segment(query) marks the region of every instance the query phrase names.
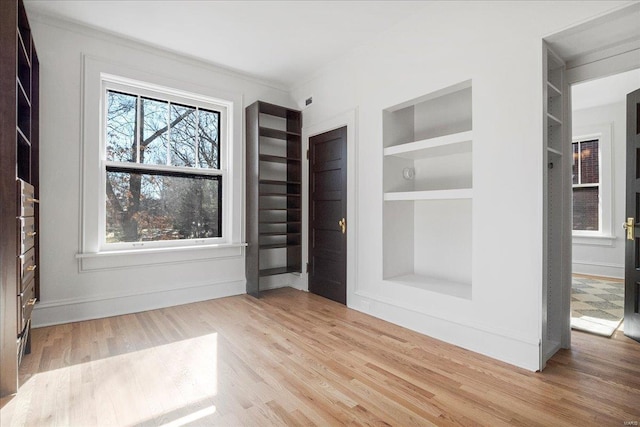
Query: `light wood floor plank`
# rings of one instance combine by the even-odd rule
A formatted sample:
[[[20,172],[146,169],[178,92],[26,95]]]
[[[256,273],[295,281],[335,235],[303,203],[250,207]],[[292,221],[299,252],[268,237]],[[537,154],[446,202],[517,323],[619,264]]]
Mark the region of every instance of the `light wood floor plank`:
[[[246,295],[121,316],[37,329],[33,330],[32,354],[26,355],[20,368],[21,388],[17,396],[0,400],[0,426],[175,426],[179,425],[324,426],[334,425],[461,426],[576,426],[624,425],[624,421],[640,421],[640,345],[618,332],[610,339],[574,331],[572,349],[559,351],[543,373],[532,373],[442,342],[358,312],[317,296],[289,289],[269,291],[261,300]]]

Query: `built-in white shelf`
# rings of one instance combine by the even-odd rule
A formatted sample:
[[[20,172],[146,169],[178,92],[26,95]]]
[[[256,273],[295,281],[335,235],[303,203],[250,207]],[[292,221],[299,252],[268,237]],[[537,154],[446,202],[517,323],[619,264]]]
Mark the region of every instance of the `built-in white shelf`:
[[[543,109],[547,124],[543,138],[546,148],[543,169],[543,226],[543,264],[544,274],[542,286],[542,332],[541,347],[542,355],[541,366],[566,343],[562,341],[569,336],[570,326],[567,314],[570,308],[570,287],[566,288],[565,284],[570,282],[571,271],[563,268],[567,261],[565,254],[569,253],[568,263],[570,264],[571,233],[564,233],[563,227],[571,218],[570,199],[564,190],[565,178],[571,174],[570,166],[563,160],[568,153],[566,141],[570,139],[570,130],[563,124],[566,108],[566,86],[564,82],[564,61],[546,46],[543,58],[543,81],[546,86],[546,98]]]
[[[551,120],[552,123],[549,124],[553,125],[562,125],[562,121],[551,113],[547,113],[547,117]]]
[[[384,195],[384,201],[401,201],[424,200],[443,200],[466,199],[472,199],[473,190],[469,188],[470,189],[458,189],[442,190],[420,191],[394,192],[386,192]]]
[[[552,97],[561,96],[562,93],[561,92],[559,88],[549,81],[547,81],[548,91],[548,96]]]
[[[408,159],[418,159],[456,154],[472,151],[472,140],[473,138],[472,131],[467,131],[411,142],[384,148],[384,156],[393,156]]]
[[[549,153],[553,154],[560,157],[562,156],[562,154],[559,150],[549,147],[547,149]]]
[[[408,274],[404,275],[396,276],[385,279],[386,281],[398,284],[419,288],[424,290],[471,300],[472,298],[472,288],[471,283],[466,283],[456,282],[444,279],[417,274]]]

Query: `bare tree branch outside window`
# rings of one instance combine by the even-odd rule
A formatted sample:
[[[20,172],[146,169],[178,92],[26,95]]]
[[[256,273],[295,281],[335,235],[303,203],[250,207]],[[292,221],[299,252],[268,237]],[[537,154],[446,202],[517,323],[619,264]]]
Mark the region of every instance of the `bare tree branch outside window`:
[[[199,169],[219,169],[220,152],[220,112],[108,90],[107,96],[106,139],[106,156],[108,161],[121,163],[129,167],[108,166],[106,172],[106,243],[206,238],[221,236],[221,177],[197,173]],[[175,166],[183,168],[193,168],[194,173],[167,172],[167,167],[157,171],[131,168],[132,164]]]

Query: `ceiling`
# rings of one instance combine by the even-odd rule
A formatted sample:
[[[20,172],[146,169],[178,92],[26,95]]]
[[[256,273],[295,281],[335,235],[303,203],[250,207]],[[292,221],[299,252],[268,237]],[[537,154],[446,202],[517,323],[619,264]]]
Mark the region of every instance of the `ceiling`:
[[[626,95],[632,91],[640,89],[640,68],[634,70],[578,84],[572,86],[571,101],[573,111],[621,102],[626,102]]]
[[[420,1],[243,1],[97,0],[24,0],[28,11],[68,20],[206,61],[231,70],[273,82],[287,89],[310,76],[314,71],[370,40],[425,6]]]

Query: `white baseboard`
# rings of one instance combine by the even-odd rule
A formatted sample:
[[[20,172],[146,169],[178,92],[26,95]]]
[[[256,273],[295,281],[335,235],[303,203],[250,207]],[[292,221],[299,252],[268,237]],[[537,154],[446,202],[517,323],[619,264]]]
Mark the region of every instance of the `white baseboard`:
[[[575,260],[572,263],[572,273],[581,274],[622,279],[624,279],[624,265],[622,264],[592,262]]]
[[[368,292],[357,291],[349,307],[384,320],[407,328],[431,337],[484,355],[531,371],[539,370],[540,345],[537,339],[526,340],[508,334],[481,328],[476,325],[468,325],[436,317],[390,302]]]
[[[178,289],[164,289],[139,292],[133,292],[125,294],[99,295],[91,297],[39,302],[35,306],[32,316],[32,324],[33,328],[133,313],[172,306],[213,299],[242,294],[246,293],[246,280],[241,280],[215,283],[202,283],[183,286]]]

